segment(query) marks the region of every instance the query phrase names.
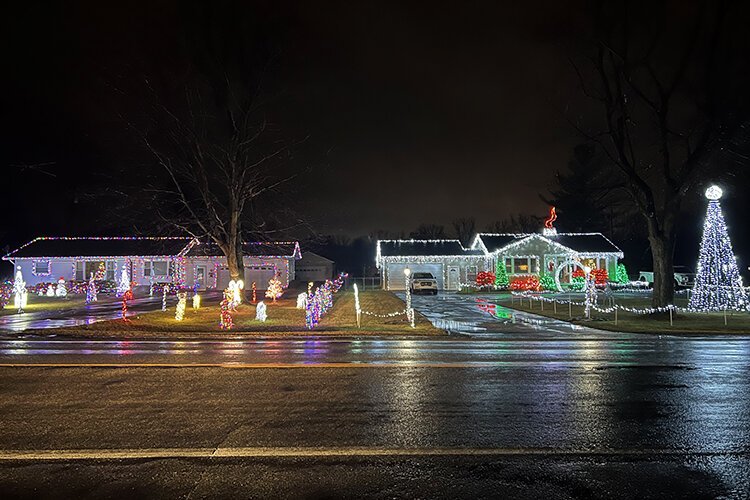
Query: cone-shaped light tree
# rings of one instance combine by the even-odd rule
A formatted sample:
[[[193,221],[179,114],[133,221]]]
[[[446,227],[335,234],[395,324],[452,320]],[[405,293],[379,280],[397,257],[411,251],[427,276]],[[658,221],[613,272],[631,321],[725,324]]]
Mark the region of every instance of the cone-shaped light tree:
[[[689,309],[699,311],[718,311],[727,309],[740,310],[746,310],[748,306],[747,295],[744,288],[719,201],[722,195],[722,190],[717,186],[710,186],[705,194],[709,201],[700,250],[695,284],[689,302]]]

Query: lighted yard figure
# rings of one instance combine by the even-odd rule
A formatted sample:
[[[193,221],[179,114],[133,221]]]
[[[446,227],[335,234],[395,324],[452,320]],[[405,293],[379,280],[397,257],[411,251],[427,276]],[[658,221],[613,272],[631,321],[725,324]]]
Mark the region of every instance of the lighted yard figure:
[[[324,314],[333,306],[333,294],[337,292],[343,285],[347,275],[343,273],[334,281],[327,280],[324,284],[320,286],[313,292],[308,292],[308,296],[305,312],[306,327],[311,330],[315,328]],[[308,289],[311,290],[313,283],[309,281]]]
[[[224,292],[223,298],[220,304],[220,325],[221,329],[230,330],[233,326],[233,321],[231,313],[231,304],[233,292],[226,288]]]
[[[133,299],[133,294],[131,289],[129,289],[123,293],[121,299],[122,297],[122,301],[121,316],[124,321],[129,321],[126,316],[128,309],[128,301]]]
[[[277,299],[281,297],[283,293],[283,290],[281,282],[278,278],[278,272],[274,277],[270,279],[268,283],[268,287],[265,293],[265,297],[270,298],[275,303]]]
[[[416,327],[415,326],[415,322],[414,311],[411,306],[411,290],[410,286],[411,276],[411,271],[408,267],[404,269],[405,278],[406,292],[405,291],[406,299],[406,315],[409,322],[412,328]]]
[[[267,308],[266,304],[262,301],[261,301],[257,304],[256,309],[256,315],[255,319],[259,321],[264,322],[267,320]]]
[[[301,292],[303,293],[298,294],[297,298],[296,307],[298,309],[305,309],[307,303],[308,297],[306,292]]]
[[[175,312],[175,320],[179,321],[183,320],[186,307],[187,299],[187,292],[178,292],[177,295],[178,301]]]
[[[242,300],[242,294],[241,292],[244,288],[244,281],[237,279],[239,280],[231,280],[228,284],[228,289],[231,293],[231,308],[236,311],[236,307],[240,305]]]
[[[104,262],[100,262],[96,273],[94,279],[97,281],[103,280],[105,278],[106,274],[106,268]]]
[[[713,185],[706,190],[705,195],[709,201],[700,248],[696,277],[688,308],[697,311],[747,310],[748,306],[747,295],[742,282],[722,211],[719,201],[723,194],[720,187]]]
[[[122,296],[126,292],[131,289],[131,282],[129,274],[127,269],[127,265],[123,263],[123,265],[117,289],[117,296]]]
[[[597,301],[596,281],[591,268],[585,265],[584,270],[585,276],[584,280],[585,306],[585,313],[586,319],[591,319],[591,308],[596,305]]]
[[[48,297],[54,297],[55,295],[55,287],[50,283],[47,288],[46,295]]]
[[[96,286],[94,272],[90,273],[90,278],[87,286],[86,293],[86,304],[90,304],[97,301],[97,290]]]
[[[201,298],[199,294],[195,292],[192,298],[192,307],[195,311],[196,310],[200,308],[201,301]]]
[[[18,312],[18,313],[22,313],[27,304],[27,293],[26,284],[23,278],[21,267],[19,266],[16,273],[14,281],[13,289],[14,295],[14,305]]]
[[[255,281],[253,281],[252,284],[252,302],[253,304],[257,303],[257,286]]]
[[[169,284],[164,283],[163,287],[162,306],[162,311],[166,311],[167,309],[167,297],[169,290]]]
[[[65,280],[63,277],[60,277],[57,283],[57,285],[55,291],[55,296],[60,297],[66,297],[67,295],[67,290]]]

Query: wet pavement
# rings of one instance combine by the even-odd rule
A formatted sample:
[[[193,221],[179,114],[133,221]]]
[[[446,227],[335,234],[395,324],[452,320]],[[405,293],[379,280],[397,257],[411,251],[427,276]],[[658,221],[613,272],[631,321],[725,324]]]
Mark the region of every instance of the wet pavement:
[[[39,330],[87,325],[100,321],[122,318],[122,300],[112,297],[101,297],[100,301],[90,304],[81,304],[65,308],[10,314],[0,316],[0,334],[11,332],[23,332],[27,330]],[[138,297],[128,302],[128,315],[132,315],[161,310],[162,296],[144,297]],[[168,296],[168,306],[173,308],[177,299],[173,296]],[[219,295],[214,293],[208,296],[207,300],[214,300]]]
[[[8,497],[152,497],[349,498],[354,497],[505,498],[746,498],[750,489],[750,339],[637,335],[581,329],[527,315],[512,317],[471,297],[448,296],[440,301],[417,296],[414,306],[429,317],[455,322],[459,335],[427,340],[329,338],[172,342],[59,341],[36,338],[0,341],[0,490]]]

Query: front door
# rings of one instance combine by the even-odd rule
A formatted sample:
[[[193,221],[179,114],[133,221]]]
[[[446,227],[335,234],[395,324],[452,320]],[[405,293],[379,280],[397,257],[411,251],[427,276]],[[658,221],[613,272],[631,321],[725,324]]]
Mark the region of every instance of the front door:
[[[195,284],[200,288],[206,288],[206,266],[196,266],[195,277]]]
[[[447,290],[457,290],[459,287],[459,266],[448,266],[448,279]]]

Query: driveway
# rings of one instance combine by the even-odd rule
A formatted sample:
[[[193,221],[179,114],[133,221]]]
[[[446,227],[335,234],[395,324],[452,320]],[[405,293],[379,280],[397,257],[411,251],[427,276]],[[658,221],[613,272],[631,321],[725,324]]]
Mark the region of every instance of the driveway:
[[[586,327],[507,308],[499,305],[499,296],[495,294],[462,295],[454,293],[443,293],[435,296],[412,295],[412,304],[415,309],[426,317],[436,326],[454,333],[468,334],[474,337],[495,337],[500,336],[508,339],[522,337],[527,338],[531,332],[540,339],[570,338],[573,334],[578,338],[594,339],[635,338],[640,335],[615,332],[609,332]],[[404,298],[404,294],[400,292],[399,297]]]

